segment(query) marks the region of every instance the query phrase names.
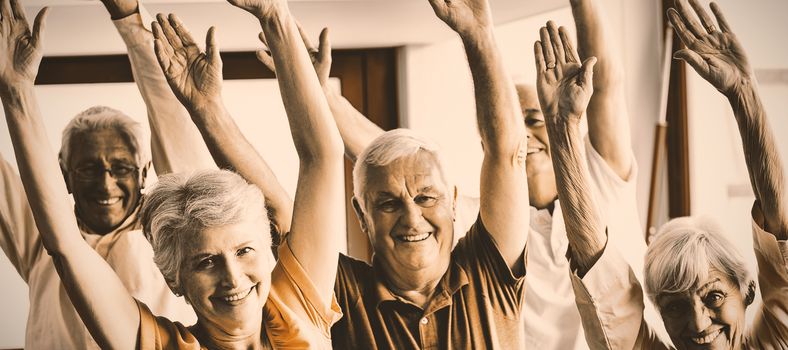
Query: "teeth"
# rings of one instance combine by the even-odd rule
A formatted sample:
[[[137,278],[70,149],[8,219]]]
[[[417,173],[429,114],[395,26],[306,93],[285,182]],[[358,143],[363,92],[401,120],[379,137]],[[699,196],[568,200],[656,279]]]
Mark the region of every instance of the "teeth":
[[[243,299],[250,294],[253,288],[238,293],[223,297],[222,299],[227,302],[232,302],[237,301]]]
[[[111,205],[116,203],[120,201],[120,197],[115,197],[107,199],[102,199],[98,200],[98,203],[102,205]]]
[[[400,236],[399,238],[403,241],[408,242],[416,242],[421,241],[427,239],[430,235],[430,233],[423,233],[425,234]]]
[[[703,337],[695,337],[691,338],[693,342],[700,345],[701,344],[706,344],[710,343],[721,333],[722,329],[721,328]]]

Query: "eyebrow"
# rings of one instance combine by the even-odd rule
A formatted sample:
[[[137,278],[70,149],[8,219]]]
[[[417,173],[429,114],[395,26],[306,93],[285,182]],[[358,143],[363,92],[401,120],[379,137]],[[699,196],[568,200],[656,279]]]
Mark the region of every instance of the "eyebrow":
[[[715,278],[714,280],[708,282],[696,289],[696,292],[700,292],[703,291],[708,288],[712,284],[720,282],[720,280],[719,278]]]
[[[214,256],[220,255],[222,254],[218,253],[203,251],[193,255],[188,259],[192,261],[199,260],[200,260],[204,258]],[[241,243],[232,248],[236,250],[242,247],[250,245],[253,241],[254,240],[249,240]]]

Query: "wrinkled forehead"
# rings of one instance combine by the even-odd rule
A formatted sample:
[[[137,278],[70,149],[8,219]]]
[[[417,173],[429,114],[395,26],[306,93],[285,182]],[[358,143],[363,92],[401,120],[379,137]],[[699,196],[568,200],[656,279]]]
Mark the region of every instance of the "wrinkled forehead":
[[[104,158],[108,160],[121,160],[130,161],[136,163],[137,153],[130,136],[116,129],[110,128],[103,128],[101,129],[81,132],[74,135],[70,145],[71,149],[69,162],[75,164],[74,162],[98,160]]]
[[[425,151],[420,151],[412,155],[402,157],[386,165],[381,166],[369,165],[366,172],[365,198],[372,198],[381,193],[397,194],[404,193],[417,193],[421,190],[428,189],[441,192],[448,192],[448,187],[440,162],[435,155]]]
[[[517,84],[516,89],[519,101],[524,114],[527,114],[527,111],[540,111],[540,107],[537,92],[534,86],[524,84]]]

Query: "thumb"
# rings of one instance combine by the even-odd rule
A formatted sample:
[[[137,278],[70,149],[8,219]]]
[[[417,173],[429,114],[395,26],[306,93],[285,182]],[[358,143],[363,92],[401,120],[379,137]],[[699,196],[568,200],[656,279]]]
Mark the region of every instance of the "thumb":
[[[40,10],[35,19],[32,34],[31,40],[34,47],[40,47],[41,35],[45,29],[46,25],[45,22],[47,15],[49,11],[49,7],[45,7],[41,10]]]
[[[691,50],[687,49],[681,49],[675,53],[673,57],[684,61],[688,63],[695,71],[704,76],[708,71],[708,65],[701,56],[697,53]]]
[[[264,50],[259,50],[255,52],[256,56],[257,59],[267,67],[270,71],[275,72],[275,65],[272,57],[268,51]]]
[[[222,61],[221,62],[220,51],[216,39],[216,28],[213,26],[209,28],[206,38],[206,55],[211,62],[217,63],[221,65]]]
[[[331,53],[332,49],[330,42],[329,35],[329,30],[326,26],[321,32],[319,38],[319,45],[318,49],[319,59],[322,62],[330,62],[332,57]]]
[[[597,57],[592,56],[584,60],[581,67],[581,71],[578,77],[580,85],[585,85],[593,83],[593,69],[597,61]]]

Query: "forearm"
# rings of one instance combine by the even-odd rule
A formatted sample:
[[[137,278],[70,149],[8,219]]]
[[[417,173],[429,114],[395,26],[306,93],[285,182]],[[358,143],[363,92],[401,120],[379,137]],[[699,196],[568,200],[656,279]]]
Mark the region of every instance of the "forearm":
[[[580,125],[571,123],[548,123],[550,146],[553,151],[552,158],[559,198],[561,203],[573,264],[579,276],[585,275],[601,255],[604,250],[607,240],[604,227],[599,218],[599,214],[592,195],[589,176],[582,154],[582,139],[580,135]]]
[[[632,165],[631,136],[624,86],[623,71],[620,54],[609,34],[609,24],[604,22],[602,7],[598,0],[570,0],[576,28],[579,55],[582,60],[592,56],[597,58],[593,78],[594,92],[587,107],[589,138],[595,149],[621,178],[628,176]]]
[[[785,181],[785,174],[775,141],[754,81],[748,80],[735,92],[727,95],[738,124],[744,150],[745,160],[754,192],[763,212],[767,231],[772,233],[780,240],[788,239],[788,198],[784,193]]]
[[[345,155],[353,162],[374,139],[384,133],[382,129],[367,118],[352,105],[347,99],[342,96],[338,90],[331,87],[324,87],[325,94],[330,108],[345,147]]]
[[[342,140],[331,114],[331,110],[312,66],[311,60],[303,44],[295,22],[287,9],[281,9],[268,18],[260,19],[262,28],[265,35],[276,66],[281,95],[288,118],[294,143],[301,162],[317,162],[339,158],[343,156]]]
[[[68,246],[80,242],[84,243],[78,232],[76,221],[73,215],[73,208],[66,195],[67,191],[56,158],[52,152],[36,100],[32,84],[19,84],[1,92],[4,110],[20,174],[25,191],[45,248],[52,254],[58,254],[63,250],[62,246]],[[56,232],[64,233],[58,236]]]
[[[270,217],[280,234],[289,233],[293,207],[292,200],[278,181],[274,173],[265,161],[248,141],[236,124],[222,103],[218,102],[210,103],[206,108],[191,112],[194,123],[204,139],[209,151],[217,165],[221,168],[232,169],[248,181],[260,188],[265,198]]]
[[[136,84],[146,105],[151,134],[151,147],[153,164],[158,174],[189,171],[210,168],[215,166],[204,143],[192,122],[187,111],[177,99],[167,82],[155,56],[153,45],[153,34],[142,24],[147,14],[142,6],[133,13],[114,21],[116,27],[127,48],[132,70]]]
[[[512,81],[506,72],[491,28],[477,30],[472,34],[467,34],[461,37],[464,45],[474,85],[478,126],[482,139],[485,155],[501,156],[505,158],[514,157],[525,134],[520,107]]]

